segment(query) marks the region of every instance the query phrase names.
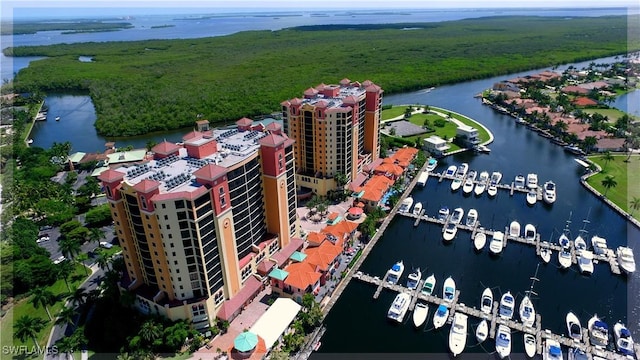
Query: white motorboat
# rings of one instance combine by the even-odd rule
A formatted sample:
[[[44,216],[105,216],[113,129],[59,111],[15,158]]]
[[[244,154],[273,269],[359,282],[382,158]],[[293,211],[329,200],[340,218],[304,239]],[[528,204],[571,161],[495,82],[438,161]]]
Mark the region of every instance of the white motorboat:
[[[453,191],[457,191],[462,185],[462,179],[460,178],[455,178],[451,183],[451,190]]]
[[[497,195],[498,189],[496,185],[496,184],[491,183],[488,187],[487,190],[488,195],[491,197],[493,197]]]
[[[500,172],[496,171],[493,171],[490,178],[490,182],[493,184],[497,184],[501,181],[502,177],[502,175]]]
[[[421,202],[417,202],[414,207],[413,210],[413,214],[415,215],[419,215],[423,208],[423,206]]]
[[[462,163],[461,165],[457,167],[457,172],[456,170],[455,176],[458,177],[463,178],[466,174],[468,170],[469,167],[467,163]]]
[[[607,324],[600,320],[596,313],[588,322],[589,337],[591,344],[597,346],[606,347],[608,343],[608,328]]]
[[[563,356],[559,342],[548,337],[545,341],[545,346],[543,350],[542,356],[543,360],[562,360]]]
[[[412,197],[410,196],[409,196],[403,200],[398,210],[398,212],[403,213],[409,212],[412,206],[414,201]]]
[[[594,265],[593,261],[594,257],[593,252],[588,250],[583,250],[578,253],[578,265],[580,269],[581,273],[588,275],[592,274],[594,270]]]
[[[470,170],[468,173],[466,178],[469,179],[471,179],[473,181],[475,180],[477,176],[477,172],[474,170]]]
[[[465,224],[470,227],[474,227],[476,223],[478,218],[478,214],[477,210],[473,209],[470,209],[467,214]]]
[[[594,253],[600,255],[606,254],[608,249],[606,239],[598,236],[593,236],[591,239],[591,244],[593,248]]]
[[[529,296],[525,295],[520,305],[519,310],[520,319],[525,326],[532,327],[535,321],[535,309],[531,300]]]
[[[574,241],[574,246],[577,252],[581,252],[580,251],[586,250],[587,247],[586,242],[582,236],[580,235],[578,235]]]
[[[631,334],[629,330],[625,325],[618,321],[614,326],[614,330],[615,344],[617,351],[626,356],[634,357],[634,343]]]
[[[498,328],[496,336],[496,351],[499,357],[502,359],[509,356],[511,351],[511,329],[505,325],[500,324]]]
[[[421,278],[421,272],[419,268],[416,268],[413,272],[408,275],[407,286],[409,289],[413,290],[417,288],[419,284],[419,282]]]
[[[479,229],[482,231],[477,232],[474,238],[474,245],[475,249],[479,251],[483,249],[486,243],[486,235],[482,230],[484,229]]]
[[[469,194],[473,191],[474,185],[474,181],[468,178],[467,178],[464,183],[463,186],[463,193],[468,194]]]
[[[433,292],[436,284],[436,279],[434,274],[432,274],[428,277],[427,277],[425,281],[421,290],[421,293],[425,295],[432,295]]]
[[[438,217],[439,219],[444,221],[449,215],[449,208],[445,206],[444,206],[442,207],[441,207],[438,213]]]
[[[515,302],[514,298],[509,291],[502,295],[500,302],[499,309],[499,316],[504,319],[511,319],[513,316],[515,306]]]
[[[481,343],[485,341],[488,335],[488,329],[489,331],[488,322],[484,318],[478,325],[475,333],[478,343]]]
[[[569,312],[566,316],[566,320],[567,332],[569,337],[579,342],[582,341],[582,328],[579,320],[577,316],[573,312]]]
[[[455,294],[456,290],[456,286],[455,282],[452,277],[448,277],[444,282],[443,287],[443,298],[446,302],[450,303],[453,301]]]
[[[527,176],[526,182],[526,186],[531,189],[537,189],[538,185],[538,179],[537,174],[533,173],[529,173]]]
[[[401,324],[407,311],[412,297],[408,294],[402,292],[398,294],[389,308],[387,317],[392,320],[396,321]]]
[[[436,159],[434,158],[429,158],[427,162],[427,165],[426,170],[430,172],[434,171],[437,166],[438,163]]]
[[[548,181],[544,183],[543,190],[543,200],[548,204],[552,204],[555,202],[556,198],[556,187],[555,183],[551,181]]]
[[[481,311],[486,314],[490,314],[492,310],[493,306],[493,294],[491,289],[486,287],[482,294],[481,299]]]
[[[449,310],[447,306],[442,304],[440,305],[439,305],[433,317],[433,320],[434,328],[437,329],[443,326],[446,322],[449,315]]]
[[[518,175],[515,177],[514,186],[517,188],[524,188],[525,186],[525,179],[523,175]]]
[[[630,247],[623,246],[618,247],[616,252],[617,256],[617,260],[620,267],[627,273],[632,273],[636,271],[636,266],[633,251]]]
[[[422,187],[426,186],[429,176],[429,171],[425,170],[423,170],[418,177],[417,184],[418,186]]]
[[[535,356],[536,348],[536,340],[534,335],[528,333],[524,333],[524,342],[525,352],[528,357],[532,358]]]
[[[415,327],[419,327],[420,326],[425,322],[428,315],[428,305],[422,302],[417,302],[416,305],[412,315],[413,322]]]
[[[488,172],[484,171],[480,173],[480,176],[478,182],[475,187],[474,190],[475,195],[480,195],[485,191],[487,184],[489,180],[489,176]]]
[[[451,325],[449,336],[449,347],[454,357],[463,352],[466,345],[467,331],[467,324],[468,316],[460,312],[456,312],[453,321]]]
[[[532,224],[526,224],[524,230],[524,237],[526,240],[533,241],[536,239],[537,235],[536,229],[534,225]]]
[[[496,255],[501,253],[503,249],[504,245],[504,233],[503,233],[499,231],[495,231],[489,244],[489,248],[491,252],[491,253],[496,254]]]
[[[549,263],[551,259],[552,254],[552,250],[550,248],[546,247],[542,247],[540,250],[540,255],[544,263]]]
[[[457,226],[453,223],[449,222],[446,226],[443,233],[443,238],[445,241],[449,241],[453,240],[457,232]]]
[[[567,235],[566,234],[566,229],[564,233],[560,235],[558,242],[560,246],[565,247],[569,247],[569,239]]]
[[[461,208],[455,208],[453,212],[450,221],[451,222],[455,224],[460,224],[464,216],[464,210]]]
[[[446,176],[454,176],[455,172],[456,174],[457,166],[453,165],[452,165],[448,167],[445,173]]]
[[[558,252],[559,263],[561,267],[561,268],[566,269],[570,267],[572,263],[572,260],[570,251],[568,247],[564,247]]]
[[[392,284],[396,284],[400,278],[404,270],[404,265],[402,261],[398,261],[400,262],[395,263],[387,273],[387,281]]]
[[[519,222],[518,222],[514,220],[514,221],[511,222],[509,226],[509,236],[513,238],[516,238],[520,236],[520,230],[521,228]]]
[[[537,194],[536,192],[532,190],[533,191],[529,191],[526,196],[526,201],[528,205],[535,205],[535,204],[537,201]]]

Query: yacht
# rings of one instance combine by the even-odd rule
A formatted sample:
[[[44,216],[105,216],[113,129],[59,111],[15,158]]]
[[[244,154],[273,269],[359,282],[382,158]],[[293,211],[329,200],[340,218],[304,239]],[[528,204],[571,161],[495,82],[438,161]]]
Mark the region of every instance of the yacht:
[[[500,324],[498,328],[496,336],[496,351],[500,358],[502,359],[509,356],[511,351],[511,332],[510,328],[505,325]]]
[[[486,235],[482,230],[484,229],[479,229],[482,231],[477,232],[474,238],[474,245],[475,249],[479,251],[484,248],[484,247],[486,243]]]
[[[455,178],[451,183],[451,190],[453,191],[457,191],[462,185],[462,179],[460,178]]]
[[[461,208],[455,208],[453,212],[450,221],[451,222],[455,224],[460,224],[464,216],[464,210]]]
[[[503,233],[499,231],[495,231],[490,242],[489,247],[491,253],[496,254],[496,255],[501,253],[503,249],[504,245],[504,235]]]
[[[462,178],[467,174],[468,168],[468,164],[466,163],[462,163],[461,165],[457,167],[457,170],[454,176]]]
[[[491,173],[490,182],[493,184],[498,184],[502,178],[502,174],[500,172],[496,171]]]
[[[443,287],[443,298],[446,302],[450,303],[453,301],[455,294],[456,290],[456,286],[455,282],[452,277],[448,277],[444,282]]]
[[[540,250],[540,255],[544,263],[549,263],[551,259],[552,254],[552,250],[550,248],[546,247],[542,247]]]
[[[492,183],[488,186],[487,191],[487,192],[490,197],[495,197],[493,196],[497,195],[498,189],[496,185],[497,184]]]
[[[453,223],[449,222],[446,226],[443,233],[443,238],[445,241],[449,241],[453,240],[457,232],[457,226]]]
[[[593,262],[594,256],[592,251],[583,250],[578,253],[578,265],[580,269],[581,273],[588,275],[592,274],[594,270],[594,264]]]
[[[396,297],[390,307],[388,311],[388,318],[396,321],[401,324],[407,311],[411,300],[411,296],[409,294],[400,292]]]
[[[474,190],[475,195],[480,195],[485,191],[487,184],[489,180],[489,176],[488,172],[484,171],[480,173],[480,176],[478,182],[475,187]]]
[[[617,248],[616,254],[619,266],[628,274],[635,272],[636,266],[633,251],[630,247],[621,246]]]
[[[535,310],[532,302],[528,295],[525,295],[520,305],[519,310],[520,319],[525,326],[532,327],[535,321]]]
[[[398,211],[398,212],[403,213],[408,213],[411,208],[413,204],[414,199],[410,196],[409,196],[403,200]]]
[[[449,336],[449,347],[454,357],[461,353],[464,349],[466,344],[467,332],[467,324],[468,316],[460,312],[456,312],[453,321],[451,325]]]
[[[525,353],[526,353],[528,357],[532,358],[535,356],[536,348],[536,340],[534,335],[528,333],[524,333],[524,341]]]
[[[525,186],[525,179],[523,175],[518,175],[515,177],[515,181],[514,186],[517,188],[524,188]]]
[[[493,296],[492,292],[490,288],[486,288],[483,292],[481,298],[481,311],[486,314],[490,314],[492,310],[493,306]]]
[[[488,323],[486,319],[483,319],[478,325],[475,333],[478,343],[481,343],[485,341],[488,335],[489,327],[488,328]]]
[[[574,241],[574,246],[576,250],[576,252],[580,252],[581,251],[586,250],[587,247],[586,242],[582,236],[580,235],[578,235]]]
[[[407,286],[407,288],[413,290],[417,288],[419,284],[421,277],[421,272],[419,268],[416,268],[413,272],[408,275]]]
[[[473,181],[475,180],[477,176],[477,172],[474,170],[470,170],[467,175],[466,179],[471,179]]]
[[[446,322],[449,315],[449,310],[447,306],[443,304],[439,305],[434,315],[433,320],[434,328],[437,329],[443,326]]]
[[[467,178],[464,183],[463,186],[463,193],[465,194],[469,194],[473,191],[474,185],[474,181],[468,178]]]
[[[561,268],[566,269],[570,267],[572,263],[572,260],[570,251],[568,247],[564,247],[558,252],[559,262]]]
[[[430,172],[434,171],[437,166],[438,163],[436,159],[434,158],[429,158],[428,162],[427,160],[427,165],[426,170]]]
[[[434,274],[432,274],[428,277],[427,277],[421,290],[421,293],[425,295],[432,295],[434,289],[436,284],[436,279]]]
[[[526,186],[531,189],[537,189],[538,185],[538,179],[537,174],[533,173],[529,173],[527,176],[526,182]]]
[[[535,204],[537,201],[537,193],[534,191],[532,190],[528,192],[526,196],[526,201],[528,205],[535,205]]]
[[[519,222],[515,221],[512,221],[509,226],[509,236],[513,238],[516,238],[520,236],[520,226]]]
[[[454,165],[452,165],[448,167],[445,173],[446,176],[454,176],[455,172],[456,174],[457,167]]]
[[[425,322],[428,315],[428,305],[422,302],[417,302],[416,305],[412,315],[413,322],[415,327],[419,327]]]
[[[569,312],[566,316],[566,322],[567,330],[569,337],[579,342],[582,341],[582,328],[579,320],[577,316],[573,312]]]
[[[600,255],[606,254],[608,249],[607,247],[607,243],[606,239],[598,236],[593,236],[591,239],[591,244],[593,248],[594,253]]]
[[[524,238],[529,241],[535,241],[537,236],[537,234],[535,226],[531,224],[526,224],[524,230]]]
[[[615,345],[618,352],[624,355],[633,357],[634,353],[634,343],[631,334],[629,330],[625,325],[618,321],[614,326]]]
[[[500,302],[499,309],[499,314],[500,318],[506,319],[508,320],[512,318],[514,312],[515,302],[514,298],[509,291],[502,295]]]
[[[438,218],[443,221],[446,220],[449,215],[449,211],[448,207],[444,206],[442,207],[441,207],[438,213]]]
[[[414,215],[418,215],[419,217],[421,210],[422,212],[423,207],[421,202],[417,202],[414,207],[413,212]]]
[[[552,204],[555,202],[556,198],[556,187],[555,183],[551,181],[548,181],[544,183],[543,190],[543,200],[548,204]]]
[[[473,209],[470,209],[468,212],[465,223],[468,226],[472,228],[474,227],[477,221],[478,215],[477,210]]]
[[[608,343],[608,328],[607,324],[600,320],[596,313],[588,322],[589,337],[592,345],[603,347],[606,347]]]
[[[566,236],[567,231],[565,228],[565,231],[560,236],[558,241],[559,245],[563,247],[564,248],[569,247],[569,239],[567,235]]]
[[[392,267],[387,273],[387,281],[392,284],[396,284],[401,276],[404,270],[404,265],[402,261],[398,261],[400,262],[395,263]]]
[[[563,356],[559,342],[548,337],[545,341],[545,346],[543,350],[542,356],[543,360],[562,360]]]

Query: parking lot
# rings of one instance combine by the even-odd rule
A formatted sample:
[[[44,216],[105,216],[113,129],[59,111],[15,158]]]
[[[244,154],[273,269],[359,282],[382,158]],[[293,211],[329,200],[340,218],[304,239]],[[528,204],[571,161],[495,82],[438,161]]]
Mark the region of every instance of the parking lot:
[[[38,245],[44,248],[49,252],[51,260],[55,262],[60,259],[63,255],[59,248],[58,242],[60,238],[60,232],[58,227],[41,227],[38,237],[35,241],[38,242]],[[116,236],[113,234],[114,228],[112,224],[101,228],[105,235],[104,239],[101,239],[100,243],[107,243],[102,245],[95,242],[86,242],[81,245],[81,253],[87,253],[89,256],[89,260],[85,261],[85,265],[90,265],[94,262],[97,255],[96,251],[99,247],[110,248],[109,244],[118,244]],[[47,237],[48,235],[49,240],[43,240]]]

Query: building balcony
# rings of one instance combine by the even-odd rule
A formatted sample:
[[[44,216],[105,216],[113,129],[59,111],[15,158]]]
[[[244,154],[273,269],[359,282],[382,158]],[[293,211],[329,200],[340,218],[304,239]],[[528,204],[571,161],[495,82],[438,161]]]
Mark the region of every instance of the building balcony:
[[[192,319],[192,323],[196,324],[199,323],[204,322],[206,321],[208,325],[208,322],[209,318],[207,314],[202,314],[204,315],[198,315],[193,317]]]

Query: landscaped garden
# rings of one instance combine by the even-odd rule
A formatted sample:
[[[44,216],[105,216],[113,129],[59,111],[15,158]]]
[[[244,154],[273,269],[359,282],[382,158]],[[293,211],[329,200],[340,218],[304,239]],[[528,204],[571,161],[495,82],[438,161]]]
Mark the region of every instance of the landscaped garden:
[[[588,178],[587,183],[622,209],[630,213],[635,219],[640,219],[640,200],[635,202],[636,204],[634,209],[634,199],[640,199],[640,189],[637,185],[640,181],[640,155],[615,155],[609,156],[600,154],[598,155],[589,156],[588,159],[602,167],[602,171]]]

